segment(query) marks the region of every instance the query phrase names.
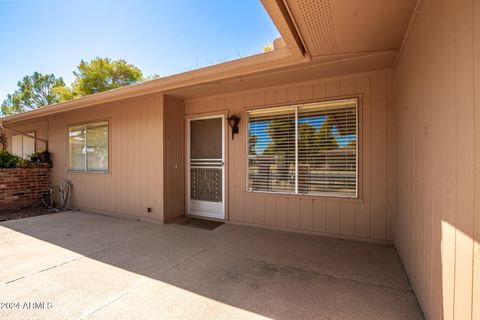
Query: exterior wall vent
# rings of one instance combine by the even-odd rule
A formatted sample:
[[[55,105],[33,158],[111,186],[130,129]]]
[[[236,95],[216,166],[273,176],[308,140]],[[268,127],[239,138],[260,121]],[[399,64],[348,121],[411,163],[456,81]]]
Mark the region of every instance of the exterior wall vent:
[[[337,53],[337,47],[335,30],[330,3],[330,0],[299,0],[297,1],[288,1],[288,5],[300,31],[303,36],[307,46],[313,56],[332,54]]]

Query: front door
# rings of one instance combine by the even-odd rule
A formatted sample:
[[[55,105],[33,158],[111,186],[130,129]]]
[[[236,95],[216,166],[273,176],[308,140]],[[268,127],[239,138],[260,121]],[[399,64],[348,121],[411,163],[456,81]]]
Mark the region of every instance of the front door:
[[[191,118],[188,122],[188,133],[187,156],[188,171],[187,178],[187,199],[188,215],[195,216],[219,219],[225,219],[224,208],[224,123],[224,116],[212,116],[214,117]]]

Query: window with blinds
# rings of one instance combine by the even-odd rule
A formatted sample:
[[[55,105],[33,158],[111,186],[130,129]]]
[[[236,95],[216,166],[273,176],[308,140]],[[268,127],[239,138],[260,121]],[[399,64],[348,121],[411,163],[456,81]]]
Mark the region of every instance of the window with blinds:
[[[358,134],[357,99],[341,100],[284,107],[254,110],[248,112],[248,190],[252,191],[349,197],[357,197],[357,138]]]

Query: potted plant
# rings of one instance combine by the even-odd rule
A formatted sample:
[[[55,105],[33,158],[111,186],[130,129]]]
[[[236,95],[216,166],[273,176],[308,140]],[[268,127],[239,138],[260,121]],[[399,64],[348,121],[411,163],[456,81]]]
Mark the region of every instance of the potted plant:
[[[46,150],[41,150],[43,151],[38,151],[37,154],[39,162],[44,163],[49,163],[50,161],[50,153]]]
[[[38,153],[33,153],[29,155],[27,156],[29,156],[32,163],[37,163],[39,162],[39,158],[37,154]]]

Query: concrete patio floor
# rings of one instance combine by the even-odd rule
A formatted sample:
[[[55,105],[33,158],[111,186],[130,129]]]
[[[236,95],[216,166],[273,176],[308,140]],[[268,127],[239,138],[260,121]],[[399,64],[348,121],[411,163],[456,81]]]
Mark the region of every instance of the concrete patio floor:
[[[397,254],[393,246],[357,242],[225,224],[211,231],[173,224],[163,225],[79,212],[69,212],[9,221],[0,223],[0,303],[15,303],[0,309],[0,319],[211,319],[215,318],[242,319],[270,318],[284,319],[422,319],[423,317]],[[37,302],[36,308],[24,302]]]

